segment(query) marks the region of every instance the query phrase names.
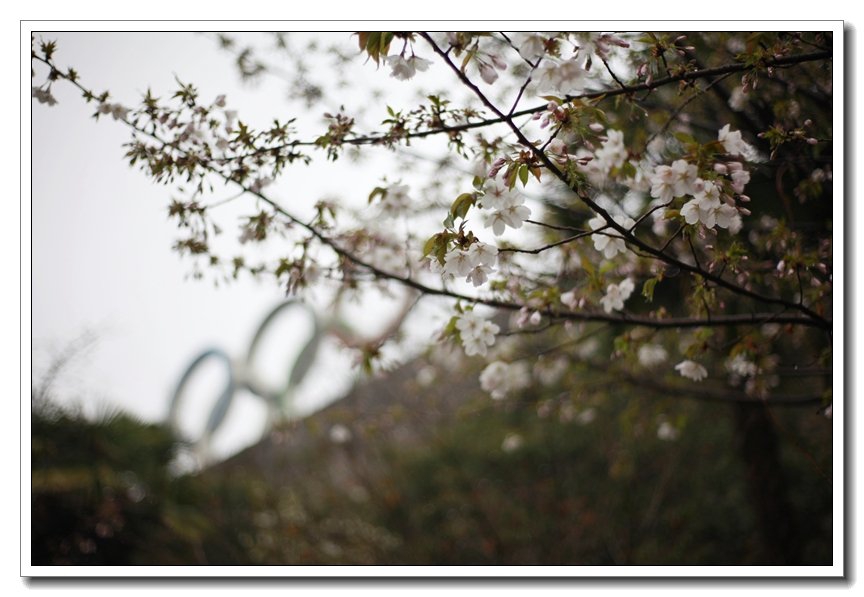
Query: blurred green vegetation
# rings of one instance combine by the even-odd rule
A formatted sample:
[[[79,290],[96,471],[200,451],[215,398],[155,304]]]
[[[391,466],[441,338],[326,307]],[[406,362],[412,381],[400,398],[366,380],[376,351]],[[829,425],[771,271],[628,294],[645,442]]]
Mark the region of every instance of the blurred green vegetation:
[[[197,474],[172,475],[170,463],[181,447],[162,426],[141,423],[122,413],[92,421],[41,402],[32,412],[32,564],[114,565],[119,564],[359,564],[642,565],[831,564],[832,556],[831,424],[812,406],[785,408],[714,403],[672,397],[650,390],[571,392],[562,386],[538,387],[510,400],[492,401],[475,387],[449,403],[449,414],[412,418],[397,398],[415,392],[413,376],[370,381],[365,391],[379,399],[374,407],[350,396],[306,420],[279,428],[255,447]],[[754,412],[767,415],[768,427],[758,431],[775,441],[777,470],[761,481],[750,477],[755,461],[741,424]],[[764,500],[783,516],[784,533],[764,532]],[[352,436],[336,442],[329,433],[334,425],[347,425]],[[441,387],[413,397],[434,404]],[[778,483],[766,496],[764,482]],[[393,393],[381,400],[384,386]]]

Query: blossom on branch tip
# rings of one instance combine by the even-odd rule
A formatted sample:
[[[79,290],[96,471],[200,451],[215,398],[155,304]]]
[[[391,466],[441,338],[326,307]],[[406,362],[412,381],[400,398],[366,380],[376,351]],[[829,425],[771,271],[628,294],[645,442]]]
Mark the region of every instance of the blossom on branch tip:
[[[41,103],[47,104],[50,106],[57,104],[57,101],[48,89],[43,89],[39,87],[35,86],[31,86],[31,96]]]
[[[413,55],[408,58],[398,55],[392,55],[385,58],[385,62],[391,69],[390,75],[399,80],[409,80],[415,75],[417,71],[426,71],[432,62]]]
[[[729,155],[746,157],[750,156],[754,153],[754,149],[750,145],[744,141],[740,131],[731,131],[731,124],[727,124],[721,128],[718,134],[718,141],[722,144]]]
[[[704,366],[691,360],[684,360],[675,366],[675,368],[682,376],[695,381],[701,381],[707,377],[707,371]]]

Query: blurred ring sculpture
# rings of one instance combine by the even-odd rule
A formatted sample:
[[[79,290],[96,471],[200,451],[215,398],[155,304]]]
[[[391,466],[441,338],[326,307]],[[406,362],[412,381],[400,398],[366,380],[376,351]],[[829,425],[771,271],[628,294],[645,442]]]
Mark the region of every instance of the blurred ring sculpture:
[[[294,392],[309,371],[316,357],[324,334],[343,326],[337,323],[324,326],[313,310],[304,304],[294,300],[285,300],[269,312],[258,327],[252,339],[244,360],[235,362],[223,349],[209,347],[193,359],[184,372],[174,390],[169,407],[168,422],[177,437],[182,437],[179,421],[179,412],[185,388],[195,371],[204,363],[215,358],[223,364],[228,376],[226,384],[211,410],[201,437],[190,442],[198,458],[207,463],[210,457],[210,440],[224,422],[231,405],[238,391],[247,390],[253,395],[265,401],[268,407],[268,417],[264,433],[276,422],[296,415],[293,409]],[[266,388],[255,371],[254,361],[261,341],[266,331],[279,314],[293,306],[299,307],[311,316],[313,327],[312,335],[290,368],[285,384],[280,388]]]

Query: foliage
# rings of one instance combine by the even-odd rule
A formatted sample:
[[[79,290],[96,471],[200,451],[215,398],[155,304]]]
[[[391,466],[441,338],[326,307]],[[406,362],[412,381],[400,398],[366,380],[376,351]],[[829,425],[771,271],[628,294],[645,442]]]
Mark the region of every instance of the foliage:
[[[518,401],[488,401],[477,386],[446,402],[427,388],[417,400],[442,413],[439,418],[407,417],[398,398],[381,399],[383,386],[397,397],[414,390],[416,371],[397,370],[391,378],[360,388],[339,403],[303,421],[278,429],[261,446],[195,475],[169,475],[167,465],[172,445],[166,430],[119,416],[93,423],[69,414],[33,413],[33,564],[420,564],[741,565],[786,563],[762,533],[741,432],[730,409],[766,407],[682,401],[661,391],[645,391],[637,399],[620,394],[602,373],[584,371],[582,389],[573,394],[568,380],[523,395]],[[831,482],[823,474],[830,465],[830,426],[818,418],[802,419],[787,409],[774,409],[769,415],[775,422],[786,491],[795,515],[783,521],[792,530],[799,564],[829,564],[831,559]],[[333,433],[343,425],[349,433]]]

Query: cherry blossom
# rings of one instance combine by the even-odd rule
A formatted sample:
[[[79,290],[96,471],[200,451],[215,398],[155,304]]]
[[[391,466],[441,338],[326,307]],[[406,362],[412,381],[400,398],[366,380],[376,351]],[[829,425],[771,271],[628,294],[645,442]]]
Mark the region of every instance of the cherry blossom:
[[[667,360],[668,356],[667,351],[662,346],[655,344],[644,344],[637,350],[637,356],[640,364],[645,367],[651,368],[663,363]]]
[[[752,155],[754,152],[753,148],[743,140],[742,135],[740,131],[731,131],[731,124],[727,124],[721,128],[718,134],[718,140],[723,144],[724,148],[729,155],[746,157]]]
[[[631,295],[635,287],[633,282],[629,277],[618,284],[612,284],[608,285],[606,293],[600,300],[605,312],[609,313],[614,310],[619,311],[623,309],[624,303]]]
[[[707,377],[707,371],[703,365],[691,360],[684,360],[676,365],[675,368],[683,377],[696,381],[701,381]]]
[[[426,71],[431,64],[431,62],[422,58],[413,55],[407,59],[401,55],[392,55],[385,58],[387,65],[391,67],[391,76],[399,80],[409,80],[415,75],[417,71]]]
[[[758,372],[758,366],[747,358],[743,353],[739,353],[729,360],[726,364],[727,369],[732,373],[741,377],[750,377],[755,376]]]
[[[445,255],[445,263],[441,274],[461,277],[466,276],[467,281],[472,282],[476,288],[487,281],[489,275],[493,270],[497,256],[497,248],[481,242],[476,242],[466,250],[456,248]]]
[[[626,242],[622,238],[613,236],[617,234],[614,230],[607,234],[595,234],[591,236],[595,249],[600,252],[608,259],[615,257],[619,253],[626,253]],[[593,230],[599,230],[608,224],[602,216],[598,215],[588,221],[588,226]],[[623,227],[628,229],[635,225],[635,220],[626,216],[621,215],[617,216],[613,216],[613,220]]]
[[[609,130],[607,133],[607,139],[595,153],[597,165],[607,173],[613,168],[620,168],[624,164],[628,157],[628,152],[624,144],[623,132],[616,130]]]
[[[459,316],[456,322],[456,327],[459,331],[462,342],[466,355],[470,356],[477,355],[485,356],[487,354],[488,346],[492,346],[495,342],[495,336],[500,330],[499,326],[483,318],[471,311],[468,311]]]
[[[499,360],[491,363],[484,369],[480,376],[481,388],[490,394],[493,399],[498,400],[505,398],[509,394],[521,390],[529,386],[531,382],[531,376],[527,363],[521,361],[514,363],[507,363]]]
[[[577,84],[581,82],[585,75],[584,69],[574,60],[567,60],[557,63],[550,60],[545,60],[541,66],[536,69],[536,78],[538,89],[558,92],[571,93],[576,90]]]
[[[531,210],[524,204],[524,198],[516,193],[512,193],[503,194],[496,200],[492,202],[495,206],[490,213],[483,213],[482,215],[484,226],[488,228],[491,227],[495,236],[500,236],[508,226],[515,229],[521,228],[523,222],[529,218],[531,214]],[[485,207],[491,203],[486,201],[484,196],[483,207]]]

